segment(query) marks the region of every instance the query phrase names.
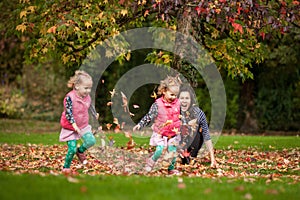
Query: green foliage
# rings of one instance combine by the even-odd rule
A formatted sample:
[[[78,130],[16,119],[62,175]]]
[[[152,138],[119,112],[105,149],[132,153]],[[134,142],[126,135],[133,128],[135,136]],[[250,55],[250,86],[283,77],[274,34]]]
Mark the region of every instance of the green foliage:
[[[123,28],[123,23],[130,23],[126,20],[132,17],[131,9],[123,5],[119,4],[119,1],[111,1],[113,2],[94,0],[96,1],[76,1],[68,2],[59,0],[40,3],[36,2],[34,3],[27,1],[18,5],[19,9],[19,24],[15,30],[25,33],[30,33],[31,40],[26,45],[31,48],[26,48],[25,56],[27,61],[37,59],[41,61],[47,59],[47,54],[58,56],[66,66],[79,66],[88,53],[107,38],[117,35]]]
[[[211,25],[205,23],[205,27],[206,31],[204,35],[204,44],[214,59],[218,67],[226,70],[228,74],[231,78],[235,78],[239,77],[243,80],[250,79],[254,78],[252,73],[250,69],[248,69],[252,67],[252,63],[261,63],[268,56],[268,52],[266,46],[258,41],[254,34],[250,32],[246,36],[238,32],[230,31],[229,34],[225,34],[219,31]]]
[[[20,85],[23,89],[24,95],[26,98],[24,104],[24,108],[26,111],[23,116],[28,119],[44,120],[51,121],[58,121],[60,116],[63,109],[63,98],[68,89],[66,85],[67,81],[64,77],[65,69],[60,63],[49,59],[48,63],[33,65],[24,65],[23,70],[23,75],[20,81]]]
[[[22,116],[24,113],[24,107],[25,97],[22,91],[14,89],[8,86],[0,88],[0,115],[1,117],[18,118],[22,117]]]
[[[231,77],[241,77],[242,79],[253,78],[253,73],[248,69],[252,63],[260,63],[268,54],[263,45],[258,42],[258,38],[262,38],[274,34],[286,32],[290,24],[297,20],[294,10],[298,10],[299,6],[290,2],[282,4],[275,1],[267,2],[268,6],[264,6],[264,2],[257,2],[254,6],[251,2],[227,1],[217,1],[213,2],[207,1],[196,2],[192,1],[157,1],[153,2],[141,1],[101,1],[97,0],[91,1],[79,1],[67,2],[58,0],[43,3],[25,1],[18,5],[18,25],[16,26],[17,34],[23,33],[29,35],[30,39],[26,45],[26,61],[37,59],[44,60],[46,54],[55,54],[60,57],[63,63],[69,66],[75,65],[79,66],[88,53],[107,38],[116,35],[127,28],[142,27],[147,20],[154,26],[165,27],[174,30],[182,30],[179,23],[180,18],[185,18],[188,14],[192,21],[187,21],[193,29],[183,31],[190,34],[208,50],[218,63],[218,67],[226,69]],[[162,62],[167,63],[172,60],[165,56]],[[279,9],[281,14],[279,20],[277,14]],[[105,55],[111,55],[109,49]]]
[[[251,1],[192,1],[177,1],[167,0],[162,2],[153,2],[152,12],[158,12],[158,17],[166,23],[175,23],[178,31],[192,35],[198,43],[204,46],[215,60],[219,69],[225,69],[232,78],[240,77],[242,80],[253,79],[253,75],[250,69],[253,64],[261,63],[269,54],[266,47],[261,41],[273,39],[289,31],[299,27],[299,15],[297,15],[300,6],[298,2],[260,1],[253,2]]]
[[[239,95],[240,87],[239,83],[240,84],[238,80],[233,80],[229,77],[223,78],[226,91],[226,95],[227,99],[226,98],[227,103],[226,117],[225,121],[224,128],[228,130],[229,129],[233,129],[237,128],[237,117],[239,109],[239,105],[240,97]]]
[[[23,43],[26,39],[25,35],[19,38],[14,35],[15,31],[15,27],[17,22],[14,20],[8,20],[11,19],[15,19],[16,17],[15,13],[16,5],[18,1],[16,0],[4,0],[0,2],[1,13],[0,11],[0,68],[0,72],[1,86],[10,87],[15,87],[19,89],[17,84],[15,83],[22,73],[22,67],[24,47]]]
[[[298,99],[300,95],[299,90],[300,70],[299,66],[300,50],[299,46],[300,42],[299,35],[299,31],[286,36],[269,46],[272,50],[270,55],[270,59],[266,61],[262,68],[259,68],[258,87],[259,88],[256,101],[258,113],[258,118],[262,129],[283,130],[299,130],[299,121],[300,105]],[[294,44],[292,46],[288,45],[292,43]]]

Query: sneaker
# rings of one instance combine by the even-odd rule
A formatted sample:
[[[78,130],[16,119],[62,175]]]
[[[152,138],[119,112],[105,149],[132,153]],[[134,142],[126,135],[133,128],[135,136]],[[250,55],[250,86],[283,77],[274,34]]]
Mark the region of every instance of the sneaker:
[[[62,174],[66,175],[70,175],[72,172],[70,168],[63,168],[62,170]]]
[[[145,170],[148,172],[150,172],[154,166],[155,165],[155,161],[153,161],[151,157],[147,159],[146,162]]]
[[[192,161],[190,157],[181,157],[181,164],[185,165],[189,165],[191,161]]]
[[[78,152],[78,149],[76,153],[76,154],[82,164],[85,165],[87,164],[87,162],[85,154],[83,153]]]
[[[179,175],[177,176],[181,175],[181,172],[177,171],[179,170],[174,169],[172,170],[168,170],[168,174],[171,175]]]

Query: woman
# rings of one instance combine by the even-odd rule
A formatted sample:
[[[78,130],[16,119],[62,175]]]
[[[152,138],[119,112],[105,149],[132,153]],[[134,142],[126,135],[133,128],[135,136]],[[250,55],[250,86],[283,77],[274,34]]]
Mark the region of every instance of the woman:
[[[215,159],[213,146],[211,138],[209,132],[209,130],[205,114],[199,107],[195,105],[195,98],[192,91],[190,87],[186,86],[182,86],[179,93],[179,98],[181,107],[182,119],[182,129],[181,127],[182,140],[181,144],[184,150],[181,154],[182,162],[184,164],[193,164],[196,157],[204,142],[206,146],[209,151],[211,160],[211,167],[216,167],[217,163]]]

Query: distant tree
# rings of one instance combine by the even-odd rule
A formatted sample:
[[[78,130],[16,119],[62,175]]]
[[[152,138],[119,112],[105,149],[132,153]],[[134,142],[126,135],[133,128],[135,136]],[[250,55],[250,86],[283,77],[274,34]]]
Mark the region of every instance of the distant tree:
[[[1,85],[8,85],[14,83],[17,77],[22,74],[23,56],[24,48],[23,43],[27,38],[23,36],[19,38],[13,34],[17,25],[15,20],[8,20],[11,19],[15,19],[16,17],[14,11],[16,8],[17,0],[11,0],[13,1],[6,0],[0,1],[0,56],[1,54],[0,61],[0,71]]]

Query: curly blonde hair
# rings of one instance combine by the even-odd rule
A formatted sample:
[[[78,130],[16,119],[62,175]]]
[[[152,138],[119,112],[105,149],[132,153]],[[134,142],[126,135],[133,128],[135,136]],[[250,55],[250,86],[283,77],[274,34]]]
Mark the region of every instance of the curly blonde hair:
[[[76,70],[75,73],[75,75],[71,77],[70,78],[67,84],[68,87],[71,88],[75,88],[73,87],[77,84],[80,84],[81,83],[83,79],[88,79],[92,80],[92,77],[86,72],[82,70]]]
[[[178,75],[174,77],[168,76],[164,79],[165,80],[160,81],[160,85],[158,86],[157,93],[158,95],[162,95],[164,91],[165,92],[171,87],[181,87],[179,86],[183,83],[182,82],[179,77]]]

